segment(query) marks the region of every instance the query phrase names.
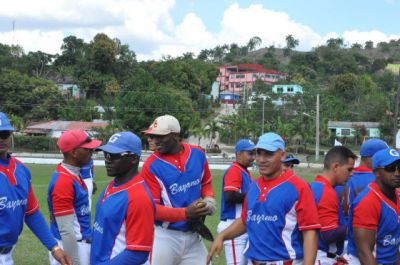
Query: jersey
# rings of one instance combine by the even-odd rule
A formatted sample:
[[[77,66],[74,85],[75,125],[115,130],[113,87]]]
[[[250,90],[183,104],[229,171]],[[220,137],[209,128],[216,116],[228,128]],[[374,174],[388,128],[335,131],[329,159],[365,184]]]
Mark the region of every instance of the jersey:
[[[30,172],[26,166],[15,158],[10,156],[5,160],[1,159],[0,162],[0,238],[0,247],[10,247],[16,244],[19,236],[23,228],[24,217],[33,214],[39,210],[39,206],[31,186],[31,176]]]
[[[348,242],[348,253],[357,257],[356,246],[353,237],[353,231],[354,227],[367,229],[376,231],[376,241],[373,253],[377,263],[382,264],[394,264],[398,258],[397,253],[398,253],[400,238],[400,224],[399,220],[400,214],[400,192],[396,190],[397,204],[387,198],[380,190],[377,184],[374,182],[367,186],[356,198],[350,209],[349,219],[353,225],[349,227]]]
[[[244,255],[252,260],[263,261],[275,261],[301,259],[303,258],[302,231],[309,230],[320,229],[317,210],[309,185],[303,180],[293,174],[293,171],[284,171],[281,176],[270,180],[261,177],[251,183],[244,203],[241,217],[246,227],[249,238],[249,246]]]
[[[55,217],[74,214],[74,226],[75,236],[77,240],[83,240],[91,238],[91,218],[89,206],[88,193],[86,186],[82,178],[73,174],[60,164],[58,164],[53,174],[48,187],[48,203],[50,215],[50,227],[53,234],[58,240],[62,240],[59,233]]]
[[[81,177],[84,179],[94,179],[94,168],[93,159],[91,159],[89,163],[81,167]]]
[[[228,219],[235,219],[240,217],[242,209],[242,204],[235,204],[226,202],[224,192],[229,191],[233,191],[238,192],[245,195],[252,180],[250,172],[245,168],[236,162],[233,162],[231,166],[227,169],[223,177],[221,201],[221,206],[220,219],[224,221]]]
[[[144,163],[141,173],[150,190],[155,202],[165,206],[177,208],[185,208],[197,199],[208,196],[213,197],[212,183],[212,179],[205,153],[199,147],[183,143],[182,145],[183,149],[180,153],[173,155],[163,155],[155,151]],[[161,225],[166,228],[182,231],[189,231],[185,221],[171,223],[165,222],[156,222],[156,225]]]
[[[340,205],[338,199],[337,194],[335,190],[330,184],[327,179],[321,176],[317,176],[311,184],[311,189],[313,193],[315,202],[317,206],[319,221],[321,225],[320,232],[324,232],[338,228],[340,224],[339,219],[339,211]],[[319,235],[318,244],[318,249],[327,252],[339,254],[342,254],[344,242],[338,242],[326,244]]]
[[[364,166],[360,166],[353,169],[351,178],[349,180],[346,184],[346,187],[348,191],[347,196],[348,206],[350,207],[354,200],[356,196],[372,182],[375,180],[375,176],[370,168],[368,168]]]
[[[114,180],[109,183],[100,196],[96,206],[96,213],[93,231],[93,237],[91,249],[91,264],[96,264],[108,261],[126,249],[129,250],[150,252],[152,248],[154,229],[155,205],[150,193],[142,177],[138,174],[128,182],[116,187]]]

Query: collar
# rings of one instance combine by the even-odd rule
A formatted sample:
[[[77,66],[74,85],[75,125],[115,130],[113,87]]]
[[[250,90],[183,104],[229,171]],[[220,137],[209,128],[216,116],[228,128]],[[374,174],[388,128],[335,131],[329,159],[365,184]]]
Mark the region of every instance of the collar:
[[[400,197],[399,199],[400,194],[400,190],[398,189],[395,190],[396,196],[396,205],[393,201],[386,197],[386,196],[380,189],[376,183],[375,181],[371,183],[368,186],[376,195],[388,205],[399,215],[400,215]]]
[[[280,176],[277,177],[272,179],[268,179],[263,176],[260,176],[258,180],[258,183],[263,186],[273,187],[277,186],[282,183],[286,181],[293,176],[294,176],[293,171],[287,171],[283,170]]]
[[[314,180],[315,182],[319,182],[327,185],[332,186],[329,181],[329,180],[324,177],[320,175],[317,175]]]
[[[64,162],[63,162],[59,165],[62,167],[67,171],[73,175],[79,177],[80,175],[80,169],[81,169],[80,167],[76,167],[72,165],[68,164]]]
[[[368,173],[372,172],[372,169],[369,168],[365,166],[361,165],[359,166],[354,168],[352,172],[355,173]]]

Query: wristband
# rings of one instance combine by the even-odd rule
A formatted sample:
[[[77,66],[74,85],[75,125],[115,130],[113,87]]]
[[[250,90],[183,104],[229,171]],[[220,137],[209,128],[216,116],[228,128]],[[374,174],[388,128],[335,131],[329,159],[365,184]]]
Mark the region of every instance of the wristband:
[[[57,245],[55,246],[51,249],[51,254],[54,255],[54,254],[57,250],[61,250],[61,248]]]

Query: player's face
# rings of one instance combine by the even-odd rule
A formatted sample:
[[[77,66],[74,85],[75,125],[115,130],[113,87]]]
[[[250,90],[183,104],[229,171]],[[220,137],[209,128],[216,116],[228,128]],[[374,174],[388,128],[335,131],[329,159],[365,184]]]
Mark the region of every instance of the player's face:
[[[112,154],[105,152],[104,152],[106,171],[107,169],[107,175],[111,177],[125,176],[132,168],[134,165],[134,154],[128,153]]]
[[[282,162],[281,162],[285,157],[285,152],[281,150],[278,150],[274,152],[269,151],[262,149],[257,149],[256,152],[256,163],[259,169],[260,174],[264,176],[264,177],[271,178],[278,176],[282,171]]]
[[[399,188],[400,186],[400,162],[396,160],[396,162],[389,165],[383,168],[378,169],[379,171],[379,175],[377,178],[381,183],[390,188]]]
[[[11,143],[11,139],[12,131],[0,131],[0,156],[1,158],[5,158],[7,155],[8,150],[10,149]]]
[[[153,151],[156,150],[156,147],[153,136],[149,135],[148,135],[147,139],[149,146],[149,150]]]
[[[81,148],[75,148],[77,149],[73,150],[75,157],[76,160],[78,165],[82,166],[90,162],[93,153],[93,149]]]
[[[153,138],[156,149],[160,154],[167,154],[176,153],[173,151],[179,149],[179,141],[175,134],[169,133],[171,134],[163,135],[151,135]]]
[[[346,164],[341,164],[337,163],[335,167],[336,173],[336,185],[345,185],[345,184],[348,180],[351,174],[354,167],[355,161],[353,158],[348,158],[348,160]]]
[[[251,150],[253,151],[242,151],[238,153],[237,154],[237,162],[241,164],[243,166],[248,167],[252,166],[253,163],[255,159],[255,154],[256,154],[255,150]]]

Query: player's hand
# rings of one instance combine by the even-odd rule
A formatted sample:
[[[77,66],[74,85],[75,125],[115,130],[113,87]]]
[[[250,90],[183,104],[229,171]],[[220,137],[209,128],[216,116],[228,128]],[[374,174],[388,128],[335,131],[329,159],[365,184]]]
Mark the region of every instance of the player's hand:
[[[93,180],[93,187],[92,194],[93,196],[96,192],[98,188],[97,189],[97,185]]]
[[[209,209],[207,205],[207,203],[203,202],[202,199],[198,199],[185,208],[186,218],[189,219],[196,219],[209,213]]]
[[[55,259],[62,265],[73,265],[72,259],[61,249],[56,249],[52,254]]]
[[[223,243],[223,239],[220,233],[215,239],[212,244],[208,255],[207,258],[206,265],[210,264],[210,263],[212,259],[214,254],[216,254],[216,257],[219,257],[220,254],[222,249]]]

